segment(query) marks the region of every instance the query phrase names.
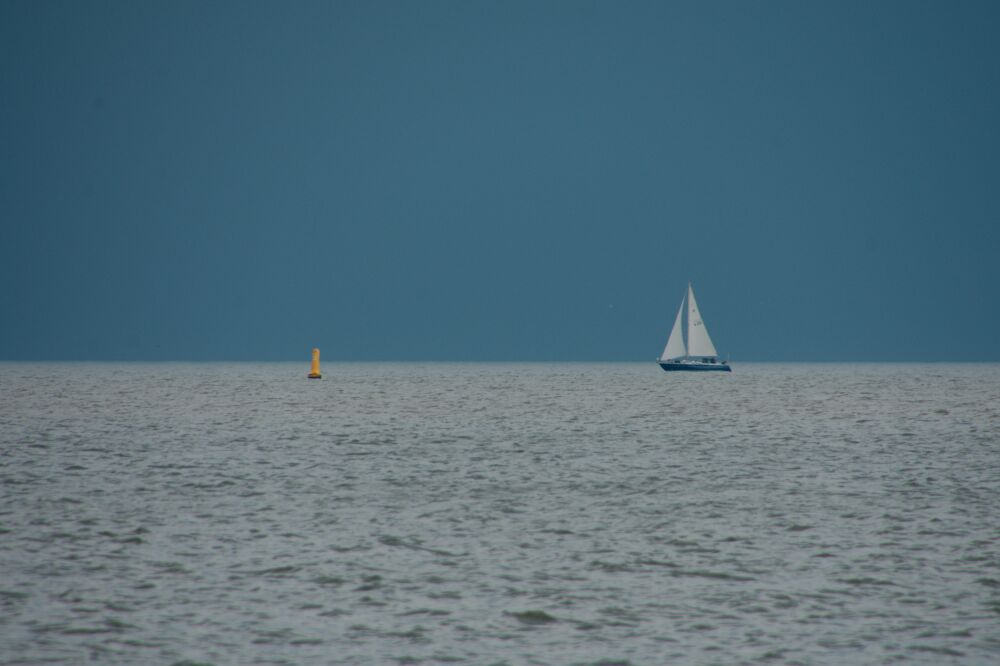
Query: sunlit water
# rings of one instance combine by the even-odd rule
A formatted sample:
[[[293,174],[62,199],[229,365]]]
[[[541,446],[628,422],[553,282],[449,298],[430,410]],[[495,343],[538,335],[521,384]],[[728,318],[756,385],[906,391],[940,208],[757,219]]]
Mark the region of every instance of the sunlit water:
[[[325,364],[323,381],[306,380],[307,364],[0,364],[0,663],[414,664],[919,663],[1000,663],[1000,365],[740,365],[730,374],[665,374],[654,364]]]

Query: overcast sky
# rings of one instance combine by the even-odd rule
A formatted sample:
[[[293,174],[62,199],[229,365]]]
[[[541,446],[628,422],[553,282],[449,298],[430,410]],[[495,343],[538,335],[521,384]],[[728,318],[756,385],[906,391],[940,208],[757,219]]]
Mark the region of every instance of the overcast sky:
[[[1000,360],[1000,2],[595,2],[152,2],[4,2],[0,3],[0,359],[78,359],[305,360],[314,345],[330,360],[652,360],[661,352],[688,279],[693,281],[703,316],[719,351],[735,360]]]

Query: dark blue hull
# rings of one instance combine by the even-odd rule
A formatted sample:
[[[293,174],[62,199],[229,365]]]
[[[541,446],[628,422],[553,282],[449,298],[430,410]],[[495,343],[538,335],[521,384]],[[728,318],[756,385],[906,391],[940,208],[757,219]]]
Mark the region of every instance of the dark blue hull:
[[[665,371],[682,371],[695,372],[716,371],[731,372],[730,366],[725,363],[682,363],[660,362],[659,365]]]

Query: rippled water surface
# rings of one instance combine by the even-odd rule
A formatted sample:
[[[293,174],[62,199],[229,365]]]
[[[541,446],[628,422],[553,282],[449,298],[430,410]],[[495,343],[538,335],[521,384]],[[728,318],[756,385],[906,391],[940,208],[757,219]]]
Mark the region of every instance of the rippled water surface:
[[[416,664],[913,663],[999,663],[1000,651],[1000,365],[737,365],[732,375],[665,374],[654,364],[327,364],[323,381],[306,381],[304,364],[0,364],[0,663]]]

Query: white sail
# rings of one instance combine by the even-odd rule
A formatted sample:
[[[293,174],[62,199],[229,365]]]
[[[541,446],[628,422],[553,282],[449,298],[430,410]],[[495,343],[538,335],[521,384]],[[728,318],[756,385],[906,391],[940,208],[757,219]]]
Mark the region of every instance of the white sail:
[[[661,357],[663,360],[679,358],[686,355],[686,351],[682,334],[682,314],[684,307],[684,300],[682,297],[682,301],[678,310],[677,315],[669,336],[668,341]]]
[[[696,357],[714,357],[718,355],[710,338],[699,311],[691,285],[689,283],[688,294],[688,355]]]

